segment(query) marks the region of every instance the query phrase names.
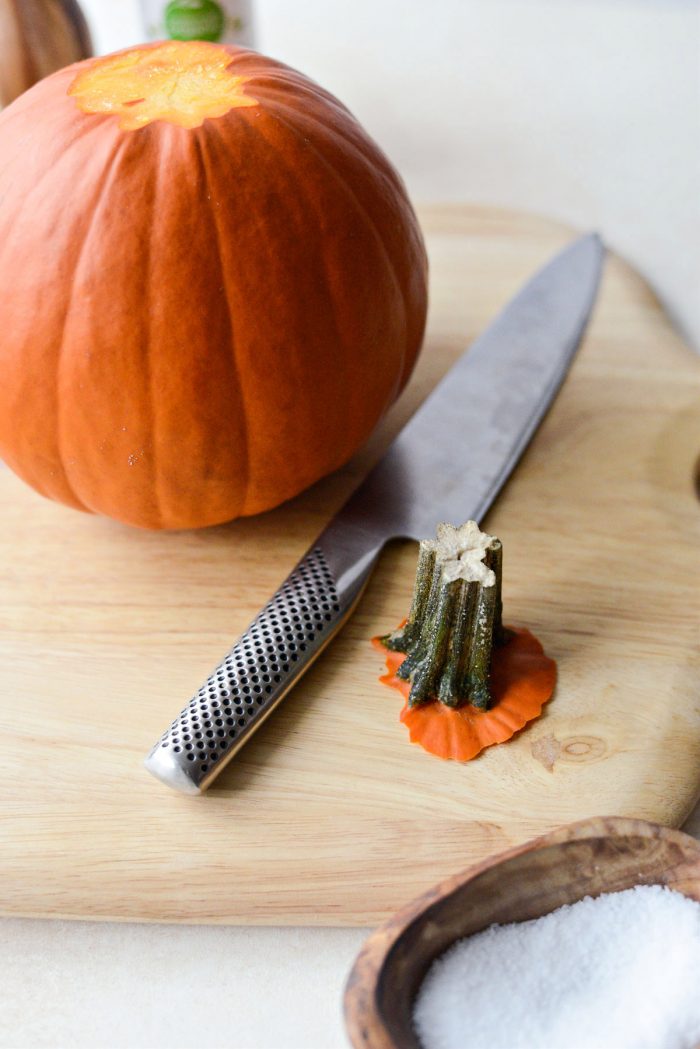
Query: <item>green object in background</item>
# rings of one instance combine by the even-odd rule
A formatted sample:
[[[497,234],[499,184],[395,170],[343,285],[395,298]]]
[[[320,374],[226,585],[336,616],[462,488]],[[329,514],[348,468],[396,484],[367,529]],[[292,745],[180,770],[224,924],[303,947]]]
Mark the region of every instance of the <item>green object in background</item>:
[[[201,40],[215,43],[220,40],[224,32],[226,21],[224,12],[217,0],[171,0],[165,11],[165,25],[169,38],[177,40]]]

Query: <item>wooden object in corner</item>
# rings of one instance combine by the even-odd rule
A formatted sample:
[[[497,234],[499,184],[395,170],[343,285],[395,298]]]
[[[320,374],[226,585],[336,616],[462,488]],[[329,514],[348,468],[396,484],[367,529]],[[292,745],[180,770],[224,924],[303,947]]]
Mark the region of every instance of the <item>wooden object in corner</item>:
[[[88,27],[77,0],[0,0],[0,109],[39,80],[58,69],[90,56],[92,50]]]
[[[594,818],[556,831],[447,879],[407,906],[371,936],[358,955],[345,991],[345,1014],[347,1029],[353,1049],[421,1049],[412,1022],[413,1005],[418,989],[432,962],[456,941],[495,924],[529,921],[584,898],[644,885],[662,885],[700,902],[700,843],[685,834],[639,820],[612,818]]]

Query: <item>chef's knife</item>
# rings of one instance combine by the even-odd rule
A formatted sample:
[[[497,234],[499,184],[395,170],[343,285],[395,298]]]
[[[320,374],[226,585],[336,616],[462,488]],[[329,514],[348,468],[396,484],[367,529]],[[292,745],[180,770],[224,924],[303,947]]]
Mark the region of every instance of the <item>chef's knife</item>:
[[[349,617],[387,540],[398,537],[420,539],[433,534],[438,521],[460,524],[470,518],[480,522],[526,446],[562,382],[581,339],[596,296],[605,250],[595,234],[577,240],[540,271],[450,369],[391,445],[388,451],[325,529],[261,612],[155,745],[146,760],[147,769],[166,784],[184,793],[202,793],[281,701]]]

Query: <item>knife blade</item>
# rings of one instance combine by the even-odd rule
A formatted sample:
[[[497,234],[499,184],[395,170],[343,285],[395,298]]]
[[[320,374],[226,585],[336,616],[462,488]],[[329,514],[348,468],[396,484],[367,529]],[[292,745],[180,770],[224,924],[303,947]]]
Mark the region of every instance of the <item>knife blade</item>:
[[[386,453],[314,543],[267,604],[150,751],[145,763],[151,773],[174,789],[195,795],[205,791],[237,752],[267,718],[350,616],[387,540],[400,537],[419,539],[432,534],[440,520],[460,524],[469,518],[480,521],[517,462],[562,383],[581,340],[596,297],[604,256],[603,243],[595,233],[576,240],[538,272],[449,370],[405,426]]]

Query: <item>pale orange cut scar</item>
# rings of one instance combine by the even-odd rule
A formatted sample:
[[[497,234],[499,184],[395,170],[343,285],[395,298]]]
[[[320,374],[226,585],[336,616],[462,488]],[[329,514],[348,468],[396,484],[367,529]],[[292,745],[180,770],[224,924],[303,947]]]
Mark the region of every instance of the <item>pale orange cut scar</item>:
[[[206,118],[221,117],[233,108],[257,106],[258,101],[245,93],[244,87],[249,78],[231,73],[232,55],[227,49],[214,44],[196,41],[183,42],[173,41],[149,48],[137,48],[96,60],[75,78],[68,91],[84,114],[115,115],[122,130],[137,130],[154,121],[163,120],[188,129],[200,126]]]

